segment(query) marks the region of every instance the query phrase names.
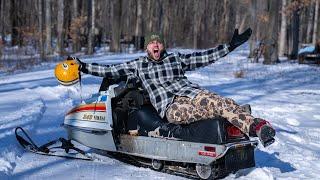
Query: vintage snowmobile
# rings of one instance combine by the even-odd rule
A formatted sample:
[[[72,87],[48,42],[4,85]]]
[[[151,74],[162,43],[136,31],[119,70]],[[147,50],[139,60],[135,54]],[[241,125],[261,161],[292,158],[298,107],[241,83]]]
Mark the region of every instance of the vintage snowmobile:
[[[159,171],[163,171],[190,177],[194,177],[204,179],[212,179],[222,177],[238,170],[255,166],[254,150],[258,143],[255,139],[251,140],[233,125],[221,118],[210,119],[196,122],[188,125],[177,125],[168,123],[165,119],[161,119],[153,108],[146,93],[135,80],[131,80],[104,78],[101,85],[99,92],[83,103],[75,107],[66,113],[63,126],[66,130],[68,135],[67,139],[62,138],[53,141],[41,146],[37,146],[21,127],[16,128],[16,135],[17,139],[23,147],[32,152],[47,155],[59,156],[93,160],[93,156],[75,147],[72,142],[75,141],[86,146],[112,154],[115,157],[126,157],[130,159]],[[71,156],[55,153],[51,147],[59,142],[62,145],[58,147],[64,150],[66,155],[73,151],[82,156]],[[135,129],[139,132],[136,136],[128,133]],[[152,135],[156,127],[161,134],[156,135]],[[245,106],[249,110],[250,106]]]

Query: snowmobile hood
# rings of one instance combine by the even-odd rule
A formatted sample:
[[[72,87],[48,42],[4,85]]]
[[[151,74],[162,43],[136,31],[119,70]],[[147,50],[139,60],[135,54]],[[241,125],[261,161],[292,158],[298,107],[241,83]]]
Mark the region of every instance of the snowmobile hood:
[[[65,117],[64,124],[65,125],[67,125],[75,127],[91,129],[105,129],[106,127],[106,107],[105,103],[91,103],[89,104],[83,104],[75,107],[68,112],[67,113]]]

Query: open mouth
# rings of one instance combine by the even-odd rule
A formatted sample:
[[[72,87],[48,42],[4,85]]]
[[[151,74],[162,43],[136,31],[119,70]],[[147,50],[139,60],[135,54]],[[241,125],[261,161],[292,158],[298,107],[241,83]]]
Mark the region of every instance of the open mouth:
[[[154,49],[153,51],[153,55],[155,59],[159,59],[160,57],[160,50],[158,49]]]

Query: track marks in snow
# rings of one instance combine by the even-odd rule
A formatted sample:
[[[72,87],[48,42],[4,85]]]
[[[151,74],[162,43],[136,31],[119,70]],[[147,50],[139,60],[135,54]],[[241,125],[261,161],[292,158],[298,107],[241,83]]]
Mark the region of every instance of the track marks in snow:
[[[14,131],[17,126],[22,126],[28,129],[32,129],[35,123],[41,119],[44,112],[46,108],[44,102],[40,99],[37,100],[27,101],[22,107],[15,109],[7,114],[8,115],[4,115],[1,121],[0,132],[0,176],[2,172],[2,174],[6,175],[10,175],[15,167],[17,159],[23,154],[15,139]]]
[[[313,115],[313,118],[317,119],[315,120],[320,120],[320,114],[318,115]]]
[[[44,100],[34,91],[30,89],[23,89],[14,92],[10,92],[0,93],[3,98],[0,101],[2,116],[0,120],[0,179],[10,176],[16,166],[16,163],[20,158],[24,152],[20,146],[16,141],[14,131],[16,127],[20,126],[28,131],[32,131],[42,118],[47,108]]]
[[[292,140],[298,143],[304,143],[304,140],[299,136],[294,134],[290,134],[285,132],[281,133],[286,137],[290,139],[290,140],[286,142],[290,143],[291,141]]]
[[[13,169],[15,165],[15,164],[10,162],[3,158],[0,158],[0,177],[6,176],[11,173]]]
[[[293,118],[287,118],[286,120],[289,125],[294,126],[299,126],[300,124],[300,123],[297,119]]]
[[[25,105],[25,106],[15,111],[11,112],[6,115],[3,116],[3,120],[6,121],[6,124],[2,124],[0,127],[0,130],[6,129],[10,129],[14,128],[18,126],[28,125],[33,123],[41,119],[43,114],[44,113],[46,108],[44,103],[40,98],[38,101],[28,102]]]

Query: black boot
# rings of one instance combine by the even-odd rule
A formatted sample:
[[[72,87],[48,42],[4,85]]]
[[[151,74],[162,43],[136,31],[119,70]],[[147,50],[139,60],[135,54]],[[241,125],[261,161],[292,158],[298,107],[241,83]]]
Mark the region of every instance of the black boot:
[[[252,136],[259,137],[260,141],[264,147],[266,147],[270,145],[275,141],[274,137],[275,135],[275,131],[269,122],[265,120],[259,118],[255,118],[254,121],[254,122],[250,127],[250,131],[249,135]]]

